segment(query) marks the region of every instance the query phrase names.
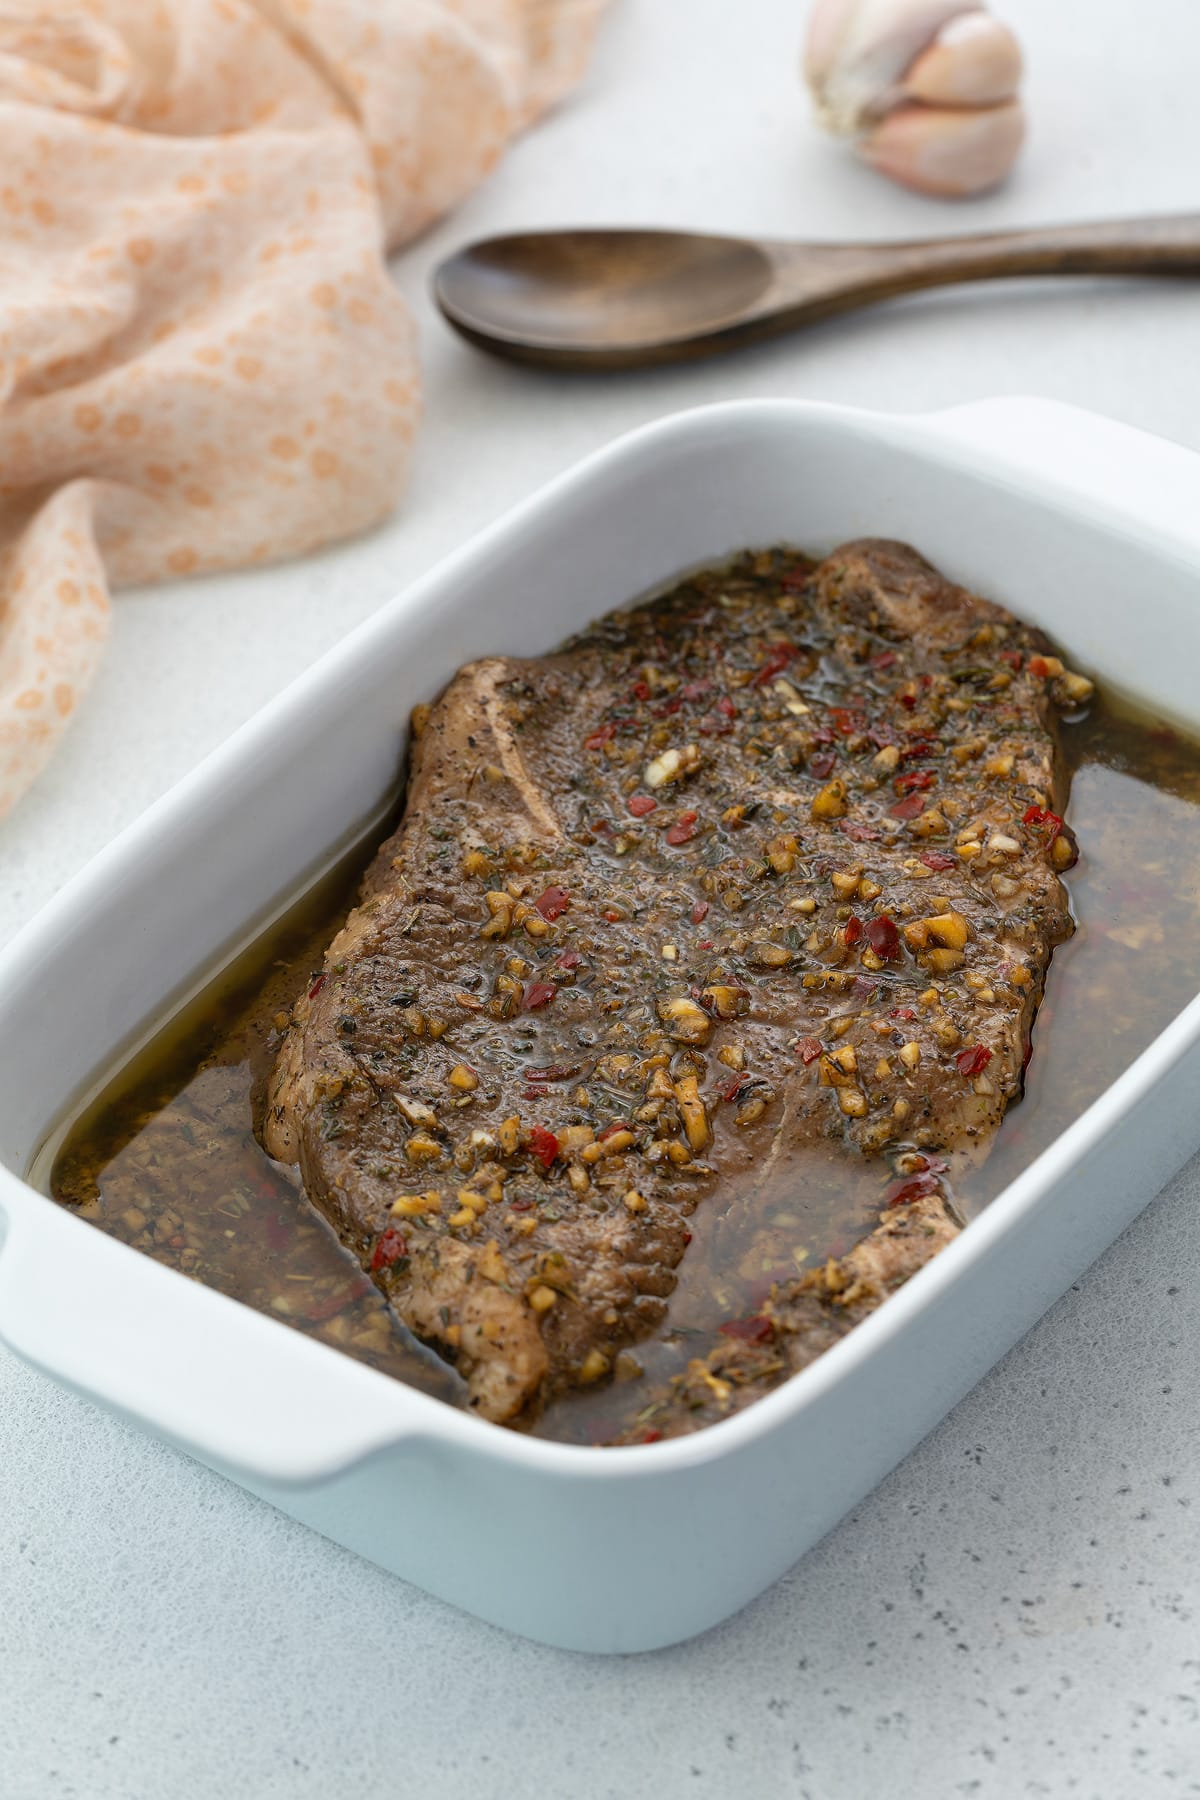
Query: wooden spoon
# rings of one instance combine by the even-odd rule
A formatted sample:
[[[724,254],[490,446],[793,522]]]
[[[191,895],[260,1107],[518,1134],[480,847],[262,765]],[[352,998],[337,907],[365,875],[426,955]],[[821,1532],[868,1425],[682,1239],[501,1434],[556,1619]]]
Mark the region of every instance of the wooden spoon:
[[[662,230],[591,229],[522,233],[484,240],[458,251],[437,269],[433,286],[440,309],[460,333],[487,351],[524,362],[576,369],[632,367],[701,356],[907,292],[952,283],[1029,275],[1200,274],[1200,213],[910,242],[843,244],[742,239]]]

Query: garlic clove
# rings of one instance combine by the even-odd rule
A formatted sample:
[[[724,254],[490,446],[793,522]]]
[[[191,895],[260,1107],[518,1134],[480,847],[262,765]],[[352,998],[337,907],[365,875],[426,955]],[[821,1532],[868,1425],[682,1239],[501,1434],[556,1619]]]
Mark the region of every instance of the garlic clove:
[[[1022,71],[1021,51],[1012,30],[989,16],[982,0],[814,0],[806,46],[805,71],[821,125],[837,134],[855,137],[864,160],[893,179],[927,193],[964,196],[994,186],[1009,172],[1024,135],[1024,116],[1016,94]]]
[[[905,97],[937,105],[956,107],[984,107],[1010,99],[1017,93],[1022,71],[1022,55],[1016,37],[1007,26],[982,11],[967,13],[949,21],[907,70],[902,82]]]
[[[887,114],[857,142],[858,153],[879,172],[920,192],[949,197],[963,197],[998,185],[1008,173],[1022,144],[1025,129],[1024,110],[1018,99],[975,110],[956,110],[916,104],[904,105]]]
[[[806,41],[804,71],[822,126],[839,135],[851,135],[902,97],[902,79],[907,69],[953,19],[978,11],[977,0],[815,0]]]

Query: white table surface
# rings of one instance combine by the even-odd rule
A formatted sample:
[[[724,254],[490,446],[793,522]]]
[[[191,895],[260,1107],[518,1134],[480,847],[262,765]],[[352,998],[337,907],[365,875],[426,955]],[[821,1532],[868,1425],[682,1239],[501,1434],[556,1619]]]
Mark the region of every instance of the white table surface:
[[[764,1598],[701,1641],[631,1660],[570,1656],[507,1637],[409,1588],[0,1355],[0,1792],[5,1800],[376,1795],[629,1797],[962,1795],[1119,1797],[1200,1794],[1200,1437],[1195,1428],[1200,1342],[1200,1159],[886,1483]],[[121,596],[108,661],[55,765],[0,835],[0,932],[7,936],[125,823],[356,622],[513,500],[616,432],[673,409],[746,394],[804,396],[910,411],[1007,391],[1045,393],[1107,412],[1200,449],[1200,292],[1190,283],[995,288],[925,297],[692,369],[594,379],[523,374],[470,352],[438,323],[425,297],[427,271],[450,246],[487,230],[536,223],[646,221],[802,235],[899,235],[1196,206],[1200,153],[1200,11],[1193,0],[1004,0],[1028,50],[1033,135],[1018,176],[1000,196],[958,209],[909,197],[861,169],[812,130],[793,70],[803,6],[784,0],[617,0],[585,91],[524,142],[460,215],[396,262],[395,277],[421,317],[429,409],[407,501],[386,529],[301,565]]]

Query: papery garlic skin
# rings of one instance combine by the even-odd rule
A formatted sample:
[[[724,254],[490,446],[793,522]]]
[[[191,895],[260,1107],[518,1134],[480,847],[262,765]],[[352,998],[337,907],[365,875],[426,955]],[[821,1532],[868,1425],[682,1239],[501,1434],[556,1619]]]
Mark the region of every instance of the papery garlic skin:
[[[924,192],[960,197],[996,185],[1009,172],[1024,136],[1024,118],[1017,91],[1022,71],[1021,51],[1014,34],[973,0],[814,0],[803,67],[822,126],[836,134],[855,137],[863,158],[891,178]]]
[[[811,13],[804,63],[804,74],[812,93],[821,124],[836,135],[856,134],[867,117],[885,110],[898,97],[901,78],[920,53],[932,44],[941,29],[956,18],[976,10],[977,0],[816,0]]]

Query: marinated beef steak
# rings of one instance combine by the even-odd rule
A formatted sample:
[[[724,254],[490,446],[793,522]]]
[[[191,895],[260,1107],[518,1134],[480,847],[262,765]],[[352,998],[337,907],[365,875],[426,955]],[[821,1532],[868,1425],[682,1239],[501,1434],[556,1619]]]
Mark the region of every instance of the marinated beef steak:
[[[644,1406],[621,1443],[646,1443],[686,1434],[728,1417],[813,1362],[953,1240],[960,1228],[931,1176],[932,1191],[924,1192],[922,1177],[904,1185],[917,1193],[894,1202],[871,1233],[841,1259],[832,1258],[793,1282],[776,1287],[758,1315],[730,1321],[720,1329],[720,1342],[706,1357],[694,1359],[654,1402]]]
[[[264,1142],[275,1157],[299,1161],[306,1189],[414,1331],[454,1358],[484,1416],[523,1424],[553,1395],[606,1377],[619,1350],[659,1325],[689,1238],[688,1216],[714,1188],[747,1195],[787,1181],[788,1149],[829,1137],[853,1157],[980,1156],[1019,1088],[1051,949],[1072,930],[1060,873],[1073,859],[1054,720],[1090,693],[1032,629],[944,580],[909,548],[871,541],[844,546],[817,567],[788,550],[761,552],[691,578],[654,603],[610,616],[556,654],[528,662],[494,658],[461,671],[434,708],[416,719],[407,809],[288,1028],[265,1105]]]

